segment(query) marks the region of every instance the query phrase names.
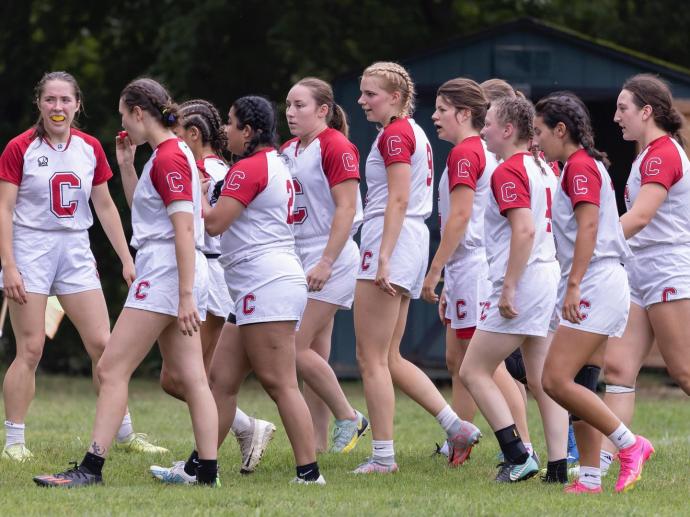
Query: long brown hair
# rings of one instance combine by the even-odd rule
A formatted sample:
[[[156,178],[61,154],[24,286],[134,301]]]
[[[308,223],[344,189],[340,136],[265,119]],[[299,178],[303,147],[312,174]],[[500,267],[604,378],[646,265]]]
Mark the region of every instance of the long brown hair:
[[[140,78],[129,83],[122,91],[120,96],[125,105],[131,110],[137,105],[144,111],[146,111],[165,127],[172,127],[177,124],[179,117],[179,108],[162,84],[152,79],[148,78]]]
[[[440,96],[457,110],[468,109],[471,114],[472,127],[476,130],[481,130],[484,125],[484,121],[489,104],[479,84],[470,79],[464,78],[456,78],[448,81],[441,85],[437,91],[437,96]]]

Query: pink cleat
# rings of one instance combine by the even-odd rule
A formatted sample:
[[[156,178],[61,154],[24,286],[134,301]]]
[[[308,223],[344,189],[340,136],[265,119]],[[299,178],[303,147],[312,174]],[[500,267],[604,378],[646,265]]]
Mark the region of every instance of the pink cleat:
[[[461,421],[461,428],[458,434],[448,439],[448,447],[449,451],[448,458],[448,464],[452,467],[456,467],[463,464],[469,458],[473,446],[478,443],[482,435],[478,427],[471,423],[466,421]]]
[[[374,458],[368,458],[353,471],[354,474],[369,474],[376,473],[383,474],[394,473],[398,471],[398,466],[396,462],[390,465],[385,465],[377,462],[372,459]]]
[[[629,490],[641,478],[641,474],[644,463],[650,458],[651,454],[655,452],[651,442],[642,436],[636,435],[636,441],[632,446],[619,450],[618,456],[621,465],[618,479],[615,488],[616,492],[621,492]]]
[[[564,493],[575,494],[597,494],[602,493],[602,489],[600,485],[594,488],[590,488],[576,480],[572,483],[568,485],[564,488]]]

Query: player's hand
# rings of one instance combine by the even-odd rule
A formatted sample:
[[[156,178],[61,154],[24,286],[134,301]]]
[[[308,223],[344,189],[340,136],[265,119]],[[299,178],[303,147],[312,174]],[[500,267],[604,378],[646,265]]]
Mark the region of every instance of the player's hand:
[[[127,132],[121,132],[115,139],[115,146],[117,163],[121,169],[128,166],[134,167],[134,159],[136,148],[137,146],[132,142],[131,138],[127,135],[123,137],[120,135]]]
[[[17,268],[12,266],[2,267],[1,273],[3,276],[3,283],[4,287],[3,289],[5,297],[21,305],[25,304],[28,301],[22,277]]]
[[[136,278],[136,273],[134,261],[130,258],[129,260],[124,260],[122,270],[122,275],[128,287],[130,287]]]
[[[308,271],[306,277],[309,291],[311,292],[320,291],[331,276],[332,272],[332,261],[326,257],[322,257],[319,261],[312,269]]]
[[[506,286],[504,284],[498,304],[499,312],[501,316],[507,319],[513,319],[519,315],[514,305],[515,289],[514,287]]]
[[[204,197],[208,199],[208,192],[212,182],[211,178],[209,178],[203,177],[205,178],[201,178],[201,184],[200,182],[201,190],[201,191]]]
[[[397,295],[397,292],[390,282],[389,275],[389,268],[388,261],[379,257],[376,277],[374,283],[377,286],[386,293],[393,297]]]
[[[178,317],[178,326],[183,335],[191,336],[200,329],[202,323],[193,298],[194,297],[190,294],[179,296]]]
[[[563,318],[571,323],[578,324],[584,319],[580,309],[581,295],[579,286],[568,286],[564,299],[562,314]]]
[[[440,280],[440,272],[437,272],[430,268],[423,282],[422,291],[421,295],[424,300],[430,303],[437,303],[439,300],[439,296],[435,291],[436,287]]]
[[[438,313],[441,323],[445,323],[446,319],[447,301],[445,294],[445,285],[441,293],[438,306]]]

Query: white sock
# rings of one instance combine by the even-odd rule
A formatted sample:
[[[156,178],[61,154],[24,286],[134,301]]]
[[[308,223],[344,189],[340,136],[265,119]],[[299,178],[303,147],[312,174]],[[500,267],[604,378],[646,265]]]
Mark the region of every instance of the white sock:
[[[378,463],[385,465],[392,465],[395,461],[394,444],[393,440],[372,440],[372,459]]]
[[[599,468],[593,467],[580,466],[579,471],[579,482],[588,488],[596,488],[601,486],[601,471]]]
[[[450,405],[446,405],[435,417],[448,436],[450,438],[460,433],[461,421]]]
[[[236,410],[235,417],[231,429],[236,435],[243,432],[250,430],[251,426],[251,420],[249,416],[245,413],[238,407]]]
[[[533,447],[531,442],[523,442],[528,454],[531,456],[533,453],[534,452]]]
[[[6,447],[17,444],[24,444],[25,442],[24,434],[25,430],[25,424],[14,423],[6,420],[4,424],[5,425],[6,441]]]
[[[134,432],[133,429],[131,417],[129,412],[127,412],[124,417],[120,427],[117,433],[117,442],[123,442]]]
[[[448,441],[446,440],[444,440],[443,445],[440,447],[439,452],[439,453],[447,457],[449,456],[449,448]]]
[[[621,422],[618,428],[610,435],[608,437],[616,447],[620,450],[631,446],[635,443],[636,439],[635,435]]]
[[[606,475],[613,461],[613,455],[607,451],[601,449],[600,454],[600,471],[602,476]]]

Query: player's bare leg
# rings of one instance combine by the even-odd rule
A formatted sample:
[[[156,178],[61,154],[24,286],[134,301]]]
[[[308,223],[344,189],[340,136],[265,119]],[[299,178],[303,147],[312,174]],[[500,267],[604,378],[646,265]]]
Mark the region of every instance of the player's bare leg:
[[[469,340],[456,338],[456,330],[447,325],[446,328],[446,356],[445,354],[447,369],[451,376],[452,388],[452,401],[451,406],[461,419],[472,422],[477,410],[476,404],[470,393],[460,380],[459,375],[459,370],[465,355]]]
[[[690,319],[690,299],[682,299],[651,305],[648,310],[649,319],[657,339],[657,344],[671,376],[686,394],[690,396],[690,341],[687,337],[687,323]]]
[[[328,434],[330,422],[332,415],[331,411],[324,401],[310,388],[308,384],[304,383],[303,388],[303,394],[311,415],[314,429],[317,452],[325,452],[328,448]],[[311,348],[328,362],[330,356],[332,335],[334,321],[333,320],[313,339]]]

